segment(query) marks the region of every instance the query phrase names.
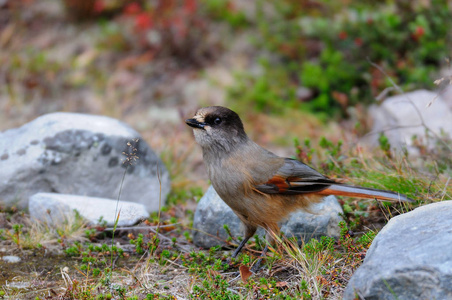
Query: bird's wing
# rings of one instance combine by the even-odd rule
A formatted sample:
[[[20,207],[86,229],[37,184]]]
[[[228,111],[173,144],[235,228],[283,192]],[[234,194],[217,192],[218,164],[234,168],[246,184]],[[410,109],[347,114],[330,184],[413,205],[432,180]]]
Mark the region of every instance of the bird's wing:
[[[354,197],[383,200],[411,202],[415,201],[403,195],[395,192],[376,189],[351,186],[337,182],[324,176],[315,170],[303,163],[296,160],[286,158],[285,162],[271,178],[267,182],[255,186],[256,190],[262,193],[269,194],[276,194],[289,195],[314,193],[325,196],[329,195],[333,195]]]
[[[256,190],[263,193],[270,194],[303,194],[317,192],[324,190],[333,184],[337,184],[338,183],[324,176],[315,170],[300,161],[286,158],[284,163],[272,177],[267,182],[255,186]]]

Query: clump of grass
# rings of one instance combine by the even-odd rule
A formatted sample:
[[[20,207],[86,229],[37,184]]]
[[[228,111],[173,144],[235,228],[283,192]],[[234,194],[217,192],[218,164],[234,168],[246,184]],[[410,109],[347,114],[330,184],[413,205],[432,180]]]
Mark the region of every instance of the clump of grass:
[[[11,243],[20,249],[24,249],[54,248],[58,245],[62,245],[68,242],[85,240],[84,236],[87,225],[83,218],[77,213],[67,215],[64,221],[51,226],[47,223],[36,220],[32,220],[25,216],[11,216],[17,223],[10,224],[8,228],[3,229],[0,233],[0,239]]]
[[[437,157],[446,155],[450,151],[445,148],[443,153],[439,153],[440,147],[430,151],[425,150],[425,157],[420,161],[410,159],[407,152],[396,154],[389,150],[390,146],[385,136],[381,133],[380,142],[381,149],[376,149],[372,153],[363,151],[360,147],[345,149],[341,141],[335,142],[322,138],[318,146],[314,146],[308,139],[303,144],[295,139],[296,158],[309,164],[320,171],[338,180],[365,187],[396,191],[418,201],[414,204],[390,204],[384,201],[380,209],[377,202],[367,200],[347,199],[341,199],[347,222],[352,225],[352,230],[362,230],[364,225],[375,223],[382,223],[387,218],[385,214],[391,216],[414,209],[415,207],[452,197],[452,186],[448,184],[450,175],[446,170],[452,168],[452,164],[445,168],[441,167],[446,161],[437,159]]]
[[[271,299],[340,299],[347,283],[354,270],[360,265],[375,234],[372,232],[360,237],[353,237],[348,226],[343,222],[340,240],[335,241],[333,238],[323,237],[319,240],[314,239],[306,243],[300,248],[295,239],[278,238],[278,247],[271,252],[266,260],[266,264],[260,272],[243,276],[241,269],[248,270],[258,257],[254,254],[242,253],[234,263],[232,268],[225,263],[226,257],[219,247],[214,247],[207,251],[192,251],[181,255],[171,263],[164,266],[165,274],[177,268],[179,276],[188,273],[190,283],[185,291],[191,299],[205,298],[212,299],[239,299],[248,298]],[[156,281],[155,276],[162,276],[161,268],[156,267],[156,264],[150,264],[147,268],[144,276],[154,282]],[[159,289],[158,297],[167,297],[171,294],[174,295],[175,290],[169,287],[165,290],[165,283],[158,284],[154,283],[154,287]],[[236,271],[238,266],[242,275],[238,275]]]

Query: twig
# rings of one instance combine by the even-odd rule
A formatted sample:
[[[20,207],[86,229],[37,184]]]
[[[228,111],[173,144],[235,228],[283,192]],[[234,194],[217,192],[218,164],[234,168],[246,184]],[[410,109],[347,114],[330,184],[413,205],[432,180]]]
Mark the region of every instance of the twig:
[[[386,88],[381,92],[380,93],[380,94],[376,96],[376,100],[379,102],[382,102],[386,97],[388,93],[394,90],[394,88],[392,87],[388,87]]]
[[[119,219],[118,208],[119,203],[125,177],[126,176],[129,165],[127,165],[124,171],[122,179],[120,185],[120,187],[117,200],[116,202],[115,213],[115,221],[112,232],[111,247],[111,253],[110,262],[112,266],[113,266],[113,250],[114,242],[116,227],[118,223]],[[113,267],[112,267],[111,271],[113,271]]]
[[[447,191],[447,186],[448,186],[451,179],[451,177],[448,177],[448,179],[444,187],[441,198],[441,201],[444,200],[445,195],[446,197]]]
[[[385,132],[399,129],[404,128],[412,128],[424,126],[422,123],[421,124],[415,125],[400,125],[384,129],[377,131],[373,131],[366,134],[361,138],[363,138],[369,135],[384,133]]]
[[[114,268],[116,263],[120,256],[118,255],[117,255],[112,264],[112,271]],[[113,253],[113,250],[112,251]]]
[[[168,259],[166,259],[166,261],[182,269],[188,269],[188,268],[182,265],[175,263],[175,262]]]
[[[158,227],[157,230],[151,229],[153,228],[148,228],[149,230],[155,234],[160,238],[164,240],[172,242],[172,239],[169,238],[159,233],[158,232]],[[186,248],[180,245],[178,245],[179,248],[185,252],[187,253],[191,252],[189,250],[185,249]]]
[[[126,230],[141,229],[158,228],[162,228],[171,227],[182,224],[183,223],[179,222],[177,223],[165,225],[155,226],[141,226],[123,227],[119,227],[114,228],[112,227],[103,229],[106,231],[117,230]]]

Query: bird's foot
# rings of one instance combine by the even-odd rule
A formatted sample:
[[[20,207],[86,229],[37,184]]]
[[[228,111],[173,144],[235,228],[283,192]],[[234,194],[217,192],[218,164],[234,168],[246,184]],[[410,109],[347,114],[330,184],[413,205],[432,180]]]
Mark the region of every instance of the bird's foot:
[[[254,264],[250,270],[251,272],[256,273],[261,269],[262,258],[259,258],[255,264]]]

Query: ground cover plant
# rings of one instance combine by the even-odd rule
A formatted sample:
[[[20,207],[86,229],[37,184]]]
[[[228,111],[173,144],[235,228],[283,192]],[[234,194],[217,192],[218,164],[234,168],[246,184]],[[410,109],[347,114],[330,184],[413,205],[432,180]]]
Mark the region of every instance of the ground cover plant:
[[[29,282],[25,275],[17,275],[30,267],[26,264],[6,270],[12,277],[7,280],[14,283],[18,276],[30,284],[24,289],[6,283],[2,285],[2,297],[27,297],[38,299],[123,299],[176,299],[180,298],[237,299],[339,299],[351,275],[362,262],[366,252],[378,230],[389,218],[424,204],[452,197],[452,189],[448,184],[451,166],[447,166],[448,170],[442,171],[435,162],[436,153],[427,153],[433,160],[425,160],[423,164],[414,166],[404,157],[387,157],[384,141],[377,155],[370,156],[357,149],[343,150],[341,142],[336,143],[322,137],[317,147],[308,140],[303,142],[295,141],[294,156],[312,164],[327,173],[365,186],[397,190],[419,200],[414,204],[397,205],[353,199],[340,199],[344,212],[344,221],[340,223],[341,237],[337,240],[327,237],[306,241],[300,246],[290,237],[281,237],[277,247],[271,251],[261,271],[254,275],[248,270],[255,263],[266,242],[258,237],[247,245],[247,249],[228,265],[227,259],[232,253],[216,246],[208,250],[197,249],[191,242],[191,230],[192,215],[176,213],[173,202],[135,228],[115,230],[101,226],[88,227],[78,218],[53,231],[41,224],[31,222],[22,212],[3,211],[1,216],[6,225],[0,236],[1,244],[35,264],[35,279]],[[59,261],[55,266],[49,268],[46,259]],[[179,207],[187,206],[187,200],[178,199]],[[191,202],[200,198],[192,196]],[[40,238],[31,241],[32,236]]]
[[[277,112],[286,107],[306,109],[329,116],[346,116],[348,107],[372,102],[385,88],[392,89],[386,78],[368,62],[373,62],[383,67],[393,80],[405,90],[433,87],[432,77],[445,62],[450,53],[451,42],[449,31],[451,26],[452,14],[447,1],[437,1],[425,2],[383,1],[379,2],[347,1],[346,5],[341,2],[303,1],[283,0],[285,1],[260,1],[256,13],[255,20],[257,31],[254,37],[256,44],[268,50],[273,56],[263,56],[260,62],[262,71],[258,74],[251,72],[244,72],[238,75],[240,79],[230,90],[230,98],[234,101],[245,101],[259,111]],[[310,92],[306,94],[300,87],[310,88]]]
[[[410,5],[403,1],[385,1],[377,4],[367,1],[299,1],[258,1],[255,8],[230,0],[132,1],[47,1],[20,0],[0,2],[0,130],[18,126],[42,114],[58,110],[107,115],[123,120],[138,130],[160,155],[171,175],[172,191],[164,207],[134,228],[107,228],[101,219],[96,226],[88,225],[77,216],[56,228],[32,221],[26,213],[13,208],[0,207],[0,256],[15,255],[23,260],[10,265],[0,260],[0,299],[340,299],[350,277],[361,264],[374,237],[390,218],[425,204],[452,198],[452,143],[448,137],[429,134],[434,148],[426,147],[414,137],[421,157],[416,159],[403,152],[393,152],[384,132],[379,132],[379,150],[361,147],[360,140],[369,129],[365,122],[365,104],[402,91],[433,86],[435,81],[442,86],[450,84],[450,77],[437,75],[450,53],[451,10],[445,1],[420,1]],[[343,198],[338,199],[344,212],[340,238],[336,240],[327,237],[298,244],[292,237],[281,236],[278,245],[270,251],[261,270],[256,275],[249,272],[266,243],[262,237],[256,237],[236,259],[227,264],[231,250],[219,248],[199,249],[192,243],[193,216],[197,203],[209,184],[190,130],[181,121],[200,105],[221,103],[240,112],[250,135],[260,144],[298,159],[333,178],[362,186],[398,191],[418,200],[413,204],[394,205],[382,202]],[[232,237],[225,241],[235,248],[241,237]],[[222,96],[214,102],[210,99],[219,89]],[[162,107],[157,116],[150,111]],[[203,89],[208,82],[213,88]]]

